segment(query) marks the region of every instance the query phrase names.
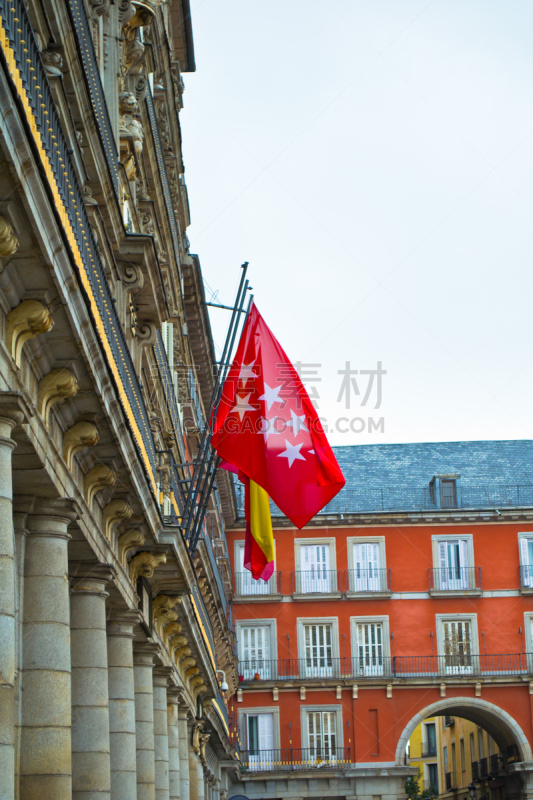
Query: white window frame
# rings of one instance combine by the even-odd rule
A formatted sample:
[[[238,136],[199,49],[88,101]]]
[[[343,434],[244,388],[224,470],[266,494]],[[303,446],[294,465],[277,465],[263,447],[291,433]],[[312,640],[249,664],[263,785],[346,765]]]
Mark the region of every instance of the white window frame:
[[[242,637],[240,633],[241,628],[246,627],[265,627],[269,629],[270,655],[271,666],[269,679],[274,678],[277,671],[276,666],[278,658],[277,655],[277,622],[276,618],[264,618],[260,619],[250,619],[246,620],[242,619],[236,620],[236,627],[235,631],[238,647],[238,652],[239,662],[243,661],[242,657]]]
[[[354,616],[350,617],[351,644],[352,662],[352,671],[354,675],[359,675],[364,676],[370,674],[378,676],[386,675],[389,671],[391,647],[390,648],[389,615],[373,615],[371,616]],[[382,656],[384,660],[382,670],[378,667],[370,668],[370,672],[363,671],[359,672],[358,655],[358,646],[357,625],[362,624],[371,624],[379,622],[382,626]]]
[[[432,588],[432,592],[456,594],[459,592],[478,592],[476,585],[476,578],[469,568],[475,567],[473,539],[473,534],[445,534],[445,535],[432,535],[432,546],[433,566],[438,572],[433,572],[432,580],[431,584]],[[466,541],[467,563],[460,569],[467,568],[468,572],[459,579],[449,581],[443,581],[443,577],[440,572],[441,568],[439,554],[439,544],[443,542],[446,543],[454,541]]]
[[[528,655],[527,659],[528,663],[528,671],[530,674],[533,670],[533,611],[524,613],[525,649]]]
[[[234,540],[234,563],[235,567],[234,572],[236,585],[235,599],[246,598],[246,603],[255,600],[264,601],[271,597],[280,597],[277,593],[276,556],[274,559],[274,572],[270,579],[266,582],[261,579],[257,581],[251,576],[251,572],[240,566],[240,551],[244,553],[245,539]],[[249,594],[241,594],[239,590],[249,588],[254,591]],[[245,576],[242,578],[236,578],[239,574]],[[274,556],[275,554],[275,541],[274,543]]]
[[[336,563],[336,539],[333,537],[313,537],[315,538],[295,539],[295,570],[296,574],[295,596],[301,597],[306,599],[319,596],[325,599],[329,598],[334,599],[340,596],[338,581],[338,574]],[[301,546],[314,546],[329,545],[329,569],[334,580],[331,581],[330,589],[326,592],[302,592],[301,588],[298,584],[298,576],[302,571]]]
[[[265,714],[273,714],[273,750],[280,750],[280,715],[279,706],[267,706],[265,707],[253,707],[239,708],[238,715],[239,731],[244,732],[242,746],[244,750],[248,750],[248,730],[247,719],[248,715]]]
[[[533,531],[529,532],[518,532],[519,563],[521,568],[524,567],[529,566],[529,571],[520,570],[520,587],[522,591],[526,593],[533,592],[533,564],[525,564],[522,555],[522,540],[533,540]]]
[[[356,590],[355,577],[354,544],[377,544],[379,547],[379,570],[387,570],[386,557],[385,536],[361,536],[359,537],[347,537],[348,561],[348,593],[352,595],[365,596],[390,595],[391,593],[387,586],[388,581],[387,577],[385,579],[385,588],[382,588],[378,591],[361,590]],[[383,574],[387,576],[388,572],[380,572],[380,579]]]
[[[444,663],[444,622],[470,622],[471,628],[471,656],[475,665],[475,660],[479,655],[479,640],[477,620],[477,614],[459,613],[454,614],[436,614],[437,646],[437,652],[439,656],[439,661]],[[460,675],[467,675],[472,674],[473,670],[469,670],[467,666],[463,670],[460,668],[451,668],[449,672],[444,666],[444,674],[449,675],[457,674]]]
[[[343,750],[344,745],[343,738],[343,728],[342,705],[339,704],[335,705],[301,705],[301,733],[302,749],[309,750],[309,734],[307,722],[307,713],[327,712],[335,714],[336,736],[336,748]]]
[[[338,617],[306,617],[304,618],[297,618],[297,631],[299,668],[300,677],[310,679],[324,677],[333,677],[335,674],[335,665],[339,663],[339,630]],[[320,675],[320,668],[314,676],[314,667],[309,668],[309,675],[306,665],[306,657],[305,634],[304,626],[309,625],[323,625],[331,624],[332,664],[332,675]]]

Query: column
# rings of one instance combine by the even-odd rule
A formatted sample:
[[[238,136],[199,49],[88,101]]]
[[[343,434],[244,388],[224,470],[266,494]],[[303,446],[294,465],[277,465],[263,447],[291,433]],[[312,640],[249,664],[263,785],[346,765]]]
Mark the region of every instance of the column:
[[[71,769],[71,684],[70,613],[68,571],[68,524],[76,518],[73,502],[65,500],[44,500],[38,502],[28,520],[28,534],[26,541],[24,588],[22,705],[21,713],[20,796],[25,800],[71,800],[72,792]]]
[[[154,737],[153,673],[156,647],[148,643],[134,648],[135,715],[136,723],[136,758],[137,780],[137,800],[155,800],[155,770]]]
[[[199,756],[197,756],[197,773],[198,777],[197,782],[197,794],[198,800],[204,800],[205,796],[205,788],[204,769],[203,765]]]
[[[1,393],[0,398],[0,640],[3,644],[0,648],[0,774],[2,778],[0,782],[0,800],[12,800],[15,795],[15,663],[16,656],[15,633],[15,594],[16,576],[12,507],[12,451],[16,445],[11,438],[11,433],[14,427],[22,422],[24,418],[22,399],[11,393]]]
[[[131,800],[136,797],[137,789],[136,754],[135,686],[134,681],[133,648],[134,626],[139,621],[139,611],[124,610],[113,613],[107,627],[108,669],[110,749],[111,787],[111,800]]]
[[[75,565],[76,574],[71,579],[71,648],[72,672],[72,800],[110,800],[110,751],[109,726],[106,615],[106,586],[112,577],[112,570],[105,565],[82,562]]]
[[[167,713],[168,735],[169,759],[169,800],[179,800],[180,796],[180,766],[179,743],[179,723],[178,719],[179,705],[179,698],[171,686],[167,691]]]
[[[199,800],[198,783],[198,758],[192,747],[189,751],[189,784],[190,800]]]
[[[153,678],[154,706],[154,736],[155,758],[155,792],[156,800],[169,800],[169,751],[167,709],[167,683],[172,670],[168,667],[156,667]]]
[[[17,510],[23,507],[32,510],[36,498],[24,498],[14,497],[14,512],[13,516],[15,539],[16,581],[15,602],[15,647],[16,657],[15,688],[15,796],[16,800],[20,797],[19,785],[20,761],[21,719],[22,653],[23,609],[24,574],[28,511]]]
[[[180,800],[190,800],[189,769],[189,743],[190,739],[188,725],[188,713],[186,707],[180,707],[178,711],[179,750],[180,774]]]

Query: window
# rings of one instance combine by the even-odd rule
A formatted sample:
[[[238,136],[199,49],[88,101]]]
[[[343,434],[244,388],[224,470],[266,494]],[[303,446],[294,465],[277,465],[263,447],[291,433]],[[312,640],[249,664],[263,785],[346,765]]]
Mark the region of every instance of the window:
[[[433,477],[430,483],[430,502],[438,507],[444,508],[457,507],[459,498],[458,485],[458,476],[437,476]]]
[[[273,739],[273,733],[274,729],[272,713],[253,713],[247,715],[246,725],[248,749],[249,769],[254,770],[261,770],[272,768],[272,763],[275,755],[273,751],[274,746]]]
[[[520,550],[521,580],[521,586],[528,588],[533,588],[533,533],[530,538],[519,535]]]
[[[436,755],[437,750],[436,739],[436,727],[435,723],[428,723],[425,725],[426,733],[426,742],[425,755],[428,756]]]
[[[237,542],[235,552],[235,561],[236,565],[235,576],[235,585],[236,595],[241,596],[249,596],[268,595],[276,593],[276,575],[275,571],[269,581],[255,580],[249,570],[244,567],[244,542]]]
[[[458,590],[469,590],[468,548],[468,544],[467,540],[460,539],[448,539],[443,541],[438,541],[438,566],[435,577],[434,586],[437,590],[447,590],[451,591]]]
[[[361,622],[356,624],[356,668],[358,673],[364,675],[383,675],[384,669],[383,646],[383,622]]]
[[[483,730],[480,728],[477,729],[478,745],[478,754],[479,760],[483,759],[485,757],[484,752],[484,741]]]
[[[336,743],[336,714],[332,711],[315,711],[311,712],[307,712],[307,725],[309,748],[309,758],[315,760],[330,760],[336,757],[337,744]]]
[[[428,769],[428,777],[429,787],[427,788],[433,789],[436,794],[439,790],[438,779],[438,766],[435,762],[427,765]]]
[[[315,593],[328,593],[336,590],[336,579],[330,565],[330,548],[329,544],[320,543],[300,545],[300,570],[296,574],[296,594]]]
[[[475,745],[474,734],[470,732],[470,752],[471,762],[475,762],[476,761],[475,752]]]
[[[328,623],[323,624],[304,624],[303,628],[304,640],[304,660],[305,677],[329,677],[333,676],[333,658],[332,625]]]
[[[447,746],[443,746],[443,755],[444,769],[445,773],[448,773],[448,750]]]
[[[463,674],[472,672],[472,630],[470,620],[448,620],[442,622],[443,634],[443,650],[445,666],[445,670],[447,674]]]
[[[465,747],[464,739],[462,737],[460,740],[460,749],[461,771],[465,772],[466,768]]]
[[[271,649],[270,645],[271,629],[269,625],[247,625],[239,626],[238,633],[238,640],[240,644],[240,657],[239,671],[245,680],[253,680],[256,673],[264,680],[269,680],[272,674]]]
[[[353,579],[352,583],[354,592],[378,592],[386,589],[386,583],[382,586],[380,563],[380,548],[379,543],[369,542],[353,543]]]
[[[452,773],[455,775],[457,771],[456,764],[456,746],[455,742],[451,742],[451,751]]]

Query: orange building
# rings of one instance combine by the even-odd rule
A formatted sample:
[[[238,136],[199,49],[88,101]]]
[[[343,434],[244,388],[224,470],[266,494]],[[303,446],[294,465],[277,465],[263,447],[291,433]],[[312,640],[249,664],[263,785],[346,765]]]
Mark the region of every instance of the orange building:
[[[348,483],[342,493],[303,530],[297,530],[281,516],[275,518],[276,571],[268,584],[254,582],[243,569],[244,528],[239,520],[227,533],[235,578],[234,617],[238,645],[240,687],[232,707],[239,721],[242,773],[234,791],[255,799],[320,797],[367,800],[403,797],[405,779],[416,771],[407,765],[406,746],[414,729],[427,717],[454,716],[475,722],[491,736],[504,758],[495,799],[526,797],[533,791],[533,641],[533,485],[530,480],[533,441],[504,441],[362,446],[335,449]],[[469,795],[482,800],[479,788]]]

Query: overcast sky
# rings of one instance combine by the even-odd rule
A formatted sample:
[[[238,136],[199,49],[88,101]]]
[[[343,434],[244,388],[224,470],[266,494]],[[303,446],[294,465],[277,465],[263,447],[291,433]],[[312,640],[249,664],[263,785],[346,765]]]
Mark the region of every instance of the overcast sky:
[[[247,259],[257,306],[293,362],[313,364],[321,383],[310,383],[334,444],[533,438],[533,281],[532,258],[533,182],[533,3],[517,0],[262,0],[191,0],[197,72],[187,75],[182,120],[187,181],[191,211],[190,250],[199,254],[207,284],[222,304],[232,302],[242,262]],[[381,407],[377,409],[377,379],[364,406],[369,375],[354,375],[360,394],[338,402],[346,361],[353,370],[384,370]],[[214,311],[212,319],[216,343],[222,345],[228,312]],[[339,418],[356,419],[348,434],[334,430]],[[384,419],[384,431],[368,431],[368,420]]]

